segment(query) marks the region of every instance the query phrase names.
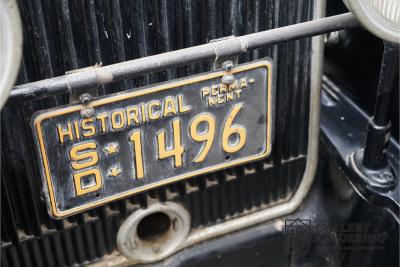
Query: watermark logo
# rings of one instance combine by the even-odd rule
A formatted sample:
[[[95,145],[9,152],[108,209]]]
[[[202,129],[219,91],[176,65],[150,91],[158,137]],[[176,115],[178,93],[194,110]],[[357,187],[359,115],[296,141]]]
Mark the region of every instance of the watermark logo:
[[[387,231],[382,231],[378,226],[368,223],[322,223],[314,224],[308,219],[296,219],[285,220],[284,243],[285,249],[288,254],[300,255],[304,255],[308,253],[313,245],[322,245],[329,246],[332,248],[344,250],[375,249],[383,249],[388,235]]]
[[[309,251],[311,247],[311,220],[306,220],[296,219],[294,220],[285,220],[285,234],[284,243],[285,249],[289,254],[304,255]]]

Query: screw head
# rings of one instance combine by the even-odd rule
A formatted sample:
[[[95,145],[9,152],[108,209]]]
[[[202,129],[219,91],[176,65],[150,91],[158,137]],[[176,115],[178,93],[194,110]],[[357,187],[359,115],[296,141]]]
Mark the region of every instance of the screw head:
[[[231,71],[229,70],[233,69],[233,62],[230,60],[223,62],[223,68],[227,71]]]
[[[222,78],[222,83],[227,84],[231,84],[234,80],[234,76],[231,74],[225,74]]]
[[[91,107],[85,107],[87,108],[83,108],[80,113],[83,118],[89,118],[93,116],[94,114],[94,109]]]
[[[79,97],[79,101],[80,100],[82,104],[88,104],[91,100],[91,95],[86,93],[87,94],[83,94]]]

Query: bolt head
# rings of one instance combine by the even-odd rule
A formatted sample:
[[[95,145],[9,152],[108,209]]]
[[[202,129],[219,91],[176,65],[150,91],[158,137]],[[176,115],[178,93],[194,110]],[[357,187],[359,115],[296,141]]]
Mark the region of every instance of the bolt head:
[[[83,118],[89,118],[93,116],[94,114],[94,109],[91,107],[85,107],[87,108],[83,108],[80,113]]]
[[[80,102],[83,104],[88,104],[91,100],[91,95],[89,94],[82,94],[79,98]]]
[[[231,71],[229,70],[233,69],[233,62],[231,60],[227,60],[229,61],[225,61],[223,64],[223,68],[227,71]]]
[[[222,78],[222,83],[225,84],[231,84],[234,80],[234,76],[231,74],[225,74]]]

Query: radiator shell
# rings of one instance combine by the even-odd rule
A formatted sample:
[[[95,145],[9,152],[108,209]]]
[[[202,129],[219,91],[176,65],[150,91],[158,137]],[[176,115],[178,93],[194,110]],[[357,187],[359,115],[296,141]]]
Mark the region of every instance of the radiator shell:
[[[311,39],[304,39],[288,43],[251,51],[241,56],[240,61],[245,62],[268,56],[275,61],[276,83],[274,140],[272,154],[268,159],[198,177],[144,193],[62,220],[56,221],[50,218],[41,195],[41,181],[29,122],[34,112],[68,103],[68,96],[64,95],[8,105],[1,112],[2,169],[2,215],[1,219],[2,259],[3,266],[61,266],[90,261],[114,251],[116,234],[121,221],[135,208],[146,207],[149,201],[161,201],[172,200],[182,203],[190,211],[193,229],[213,224],[287,201],[295,190],[304,172],[307,157],[310,78]],[[43,1],[26,0],[19,3],[24,29],[24,56],[18,81],[21,84],[61,75],[67,71],[101,63],[105,65],[206,43],[213,39],[231,35],[237,36],[306,21],[312,18],[313,4],[311,0],[259,1],[232,0],[228,1],[144,1]],[[99,94],[102,95],[211,70],[212,62],[203,62],[190,66],[177,68],[99,88]]]

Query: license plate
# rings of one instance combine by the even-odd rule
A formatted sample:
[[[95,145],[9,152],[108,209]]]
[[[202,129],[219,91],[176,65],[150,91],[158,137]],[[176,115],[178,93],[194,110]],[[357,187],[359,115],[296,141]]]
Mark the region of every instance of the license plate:
[[[50,215],[56,218],[60,218],[150,189],[192,177],[267,157],[271,149],[271,62],[265,60],[239,66],[230,71],[217,71],[184,78],[153,86],[131,90],[98,98],[85,105],[78,104],[55,108],[34,114],[32,124],[40,162],[45,194]],[[90,111],[94,111],[89,118]]]

